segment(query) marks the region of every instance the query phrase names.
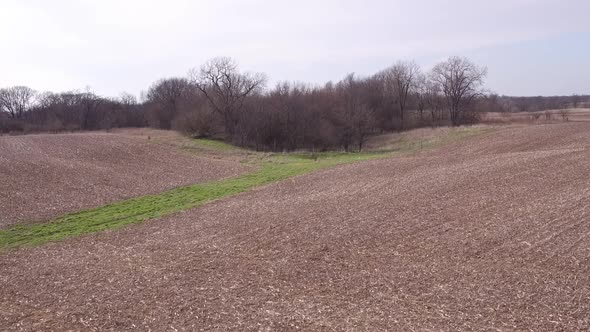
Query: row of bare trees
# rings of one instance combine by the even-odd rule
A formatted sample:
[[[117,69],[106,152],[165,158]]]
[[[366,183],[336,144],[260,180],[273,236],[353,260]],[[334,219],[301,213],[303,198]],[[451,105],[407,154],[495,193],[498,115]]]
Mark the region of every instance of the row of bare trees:
[[[109,129],[115,127],[137,127],[146,125],[143,112],[135,97],[129,94],[122,94],[120,98],[115,99],[103,98],[90,91],[54,93],[49,92],[39,93],[27,87],[18,86],[0,90],[0,109],[5,112],[0,112],[0,132],[22,132],[78,130],[96,130]]]
[[[432,71],[425,73],[413,62],[400,62],[370,77],[358,77],[352,73],[336,84],[330,82],[321,87],[284,82],[271,89],[264,90],[266,78],[263,74],[242,73],[235,62],[228,58],[216,58],[206,63],[200,68],[191,70],[187,78],[163,80],[155,84],[148,93],[148,103],[153,107],[150,113],[159,114],[163,112],[171,118],[182,119],[175,124],[170,120],[170,126],[197,136],[216,135],[236,144],[261,149],[280,150],[341,148],[345,150],[361,149],[368,136],[374,133],[404,129],[415,126],[472,123],[478,119],[474,111],[474,101],[483,96],[483,85],[487,70],[475,65],[465,58],[453,57],[435,66]],[[166,103],[166,99],[155,93],[174,82],[178,84],[176,101]]]
[[[281,82],[271,89],[266,88],[265,74],[241,72],[236,62],[228,57],[214,58],[198,68],[191,70],[187,76],[162,79],[151,85],[139,103],[132,95],[124,94],[117,98],[103,98],[89,91],[57,93],[38,93],[27,87],[14,87],[0,90],[0,132],[22,131],[96,130],[117,127],[134,127],[149,126],[157,128],[178,130],[194,136],[219,138],[243,146],[264,150],[329,149],[361,150],[369,135],[390,131],[398,131],[420,126],[459,125],[477,122],[479,111],[496,111],[502,109],[505,97],[484,93],[483,87],[487,70],[462,57],[453,57],[441,62],[425,73],[415,62],[401,61],[373,75],[364,78],[351,73],[340,81],[319,86],[297,83]]]

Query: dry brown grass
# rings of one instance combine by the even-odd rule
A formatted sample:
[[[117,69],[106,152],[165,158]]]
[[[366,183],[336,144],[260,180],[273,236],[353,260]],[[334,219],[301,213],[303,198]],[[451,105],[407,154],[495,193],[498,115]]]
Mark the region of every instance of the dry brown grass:
[[[447,143],[468,136],[480,134],[488,131],[493,130],[494,126],[484,125],[473,125],[475,126],[453,127],[437,127],[433,128],[429,127],[420,128],[398,133],[389,133],[373,136],[368,139],[365,145],[365,151],[395,151],[406,150],[417,151]]]
[[[507,113],[489,112],[484,114],[482,118],[482,123],[487,124],[515,124],[513,123],[529,124],[533,123],[538,124],[555,123],[564,122],[561,114],[564,110],[550,110],[546,112],[517,112]],[[579,108],[575,109],[569,109],[567,110],[569,121],[577,122],[584,121],[590,121],[590,109]],[[547,118],[547,114],[550,114],[550,119]]]
[[[590,122],[530,126],[509,126],[432,151],[406,156],[342,166],[275,184],[189,211],[118,231],[92,235],[42,247],[17,250],[0,257],[0,325],[6,330],[172,330],[267,331],[286,330],[332,331],[336,330],[459,331],[487,330],[502,331],[578,331],[590,329],[590,206]]]

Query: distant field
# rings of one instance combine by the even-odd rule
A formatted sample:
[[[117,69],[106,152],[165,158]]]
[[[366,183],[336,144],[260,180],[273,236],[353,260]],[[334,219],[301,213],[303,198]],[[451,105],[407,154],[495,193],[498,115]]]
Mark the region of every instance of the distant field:
[[[516,112],[504,113],[492,112],[486,113],[483,117],[483,122],[502,123],[527,122],[532,123],[555,122],[563,121],[563,119],[560,110],[548,110],[550,111],[528,112]],[[578,108],[576,109],[568,109],[567,112],[569,121],[590,121],[590,109],[586,108]],[[545,118],[547,112],[551,114],[549,119]]]
[[[0,136],[0,212],[0,228],[16,223],[42,221],[64,214],[113,202],[123,199],[154,193],[180,186],[234,176],[251,169],[235,160],[223,160],[201,155],[192,154],[180,148],[158,144],[158,140],[182,141],[182,137],[172,132],[129,130],[112,133],[47,134],[20,136]]]

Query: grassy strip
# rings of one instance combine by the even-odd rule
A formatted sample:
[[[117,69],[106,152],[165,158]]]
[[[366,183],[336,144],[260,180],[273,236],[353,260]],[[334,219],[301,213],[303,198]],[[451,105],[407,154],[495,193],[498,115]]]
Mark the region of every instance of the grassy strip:
[[[199,139],[193,140],[197,145],[214,150],[219,151],[232,151],[241,150],[241,149],[235,146],[229,144],[222,141],[210,139],[201,138]]]
[[[113,229],[118,229],[122,227],[197,207],[208,202],[244,192],[256,187],[324,168],[347,163],[390,156],[394,153],[411,153],[449,143],[453,141],[489,131],[481,128],[452,129],[447,135],[424,140],[400,141],[384,150],[370,153],[344,153],[332,152],[316,154],[304,153],[281,155],[254,155],[261,167],[255,172],[228,179],[177,188],[161,193],[122,201],[96,208],[66,215],[46,223],[19,225],[0,231],[0,251],[23,246],[32,246],[65,239],[71,237]],[[216,150],[226,151],[234,147],[221,142],[204,140],[194,142]]]
[[[97,208],[66,215],[43,224],[18,225],[5,230],[0,230],[0,250],[25,246],[38,245],[71,237],[112,229],[117,229],[132,224],[193,208],[208,202],[243,192],[252,188],[306,173],[319,169],[335,165],[385,156],[384,154],[348,154],[340,153],[310,158],[305,155],[291,155],[271,157],[263,163],[261,168],[254,172],[233,178],[178,188],[158,194],[126,200]]]

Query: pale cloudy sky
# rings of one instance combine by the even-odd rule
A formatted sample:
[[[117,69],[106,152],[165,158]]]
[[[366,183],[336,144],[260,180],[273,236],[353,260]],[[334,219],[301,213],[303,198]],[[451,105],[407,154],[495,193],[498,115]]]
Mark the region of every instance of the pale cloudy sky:
[[[349,71],[362,75],[371,74],[401,59],[414,59],[426,69],[438,61],[451,55],[464,55],[489,69],[488,88],[498,93],[512,95],[548,95],[580,93],[590,94],[590,1],[586,0],[399,0],[338,1],[334,0],[263,1],[259,0],[165,0],[0,0],[0,86],[27,85],[39,90],[60,91],[90,87],[99,94],[114,96],[123,91],[138,94],[158,78],[185,75],[190,68],[198,66],[209,58],[222,55],[236,58],[245,70],[266,72],[272,82],[290,80],[317,83],[342,79]]]

